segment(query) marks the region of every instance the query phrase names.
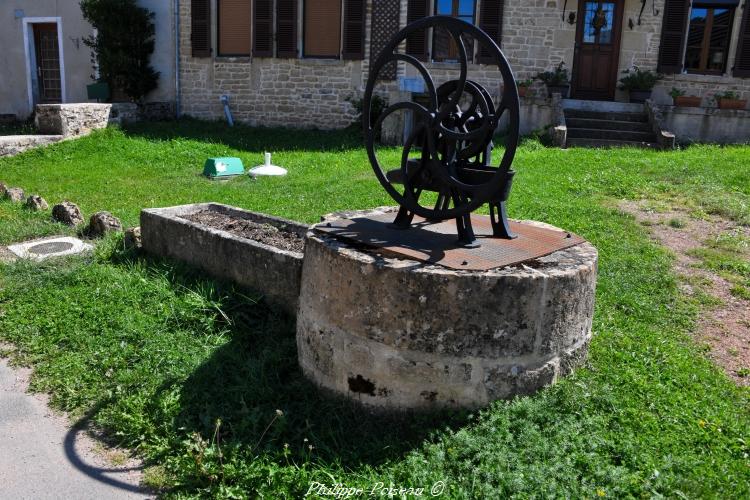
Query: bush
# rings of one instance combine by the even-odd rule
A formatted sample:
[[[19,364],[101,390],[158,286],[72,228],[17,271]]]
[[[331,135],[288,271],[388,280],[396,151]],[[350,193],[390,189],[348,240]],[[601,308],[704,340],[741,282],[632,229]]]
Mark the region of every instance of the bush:
[[[159,73],[155,71],[148,61],[154,50],[155,40],[154,14],[147,9],[138,6],[134,0],[82,0],[80,5],[83,16],[96,30],[96,34],[83,39],[85,45],[92,49],[92,59],[99,71],[99,81],[107,82],[113,90],[120,90],[134,101],[140,101],[144,96],[157,87]]]
[[[634,66],[623,71],[624,76],[618,81],[620,82],[619,89],[624,91],[627,90],[647,91],[652,90],[658,81],[663,79],[663,75],[655,73],[649,70],[641,70],[638,66]]]
[[[569,84],[569,79],[568,70],[564,68],[565,63],[562,60],[555,68],[553,71],[547,71],[539,73],[536,75],[535,79],[542,81],[548,86],[564,86]]]

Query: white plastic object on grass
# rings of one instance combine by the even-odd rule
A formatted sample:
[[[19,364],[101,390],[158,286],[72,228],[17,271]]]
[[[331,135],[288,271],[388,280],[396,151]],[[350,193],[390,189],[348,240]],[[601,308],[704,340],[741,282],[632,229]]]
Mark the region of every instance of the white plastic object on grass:
[[[264,176],[283,176],[287,175],[287,170],[281,167],[271,164],[271,153],[265,153],[265,164],[254,167],[250,169],[248,173],[251,177]]]

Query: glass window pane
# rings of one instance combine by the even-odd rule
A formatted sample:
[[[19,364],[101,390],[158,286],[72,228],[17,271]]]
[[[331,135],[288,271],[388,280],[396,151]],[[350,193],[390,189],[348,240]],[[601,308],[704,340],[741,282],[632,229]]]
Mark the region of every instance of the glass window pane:
[[[459,3],[458,13],[459,17],[468,16],[473,18],[474,10],[475,0],[460,0]]]
[[[436,10],[436,14],[441,15],[445,15],[452,16],[452,0],[438,0]]]
[[[711,48],[709,51],[709,55],[707,63],[707,69],[714,70],[723,71],[726,52],[725,54],[724,48]]]
[[[700,65],[701,47],[688,47],[686,51],[685,68],[691,70],[700,70]]]
[[[583,37],[583,43],[594,43],[596,38],[596,31],[593,25],[594,18],[598,7],[598,2],[587,2],[585,8],[584,30]]]
[[[709,9],[703,8],[694,8],[691,12],[691,21],[704,22],[705,22],[707,16],[708,10]]]

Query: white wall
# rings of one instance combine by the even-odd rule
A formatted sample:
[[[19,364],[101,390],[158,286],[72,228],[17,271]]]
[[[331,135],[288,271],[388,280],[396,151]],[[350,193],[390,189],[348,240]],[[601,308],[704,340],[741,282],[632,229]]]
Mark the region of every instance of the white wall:
[[[92,33],[92,28],[82,17],[78,0],[0,0],[0,61],[0,114],[14,114],[23,119],[32,112],[28,97],[28,75],[24,43],[23,18],[40,17],[59,17],[61,21],[63,60],[66,91],[62,102],[87,102],[86,85],[92,83],[91,76],[93,72],[90,51],[81,40]],[[173,101],[175,95],[174,72],[174,34],[172,10],[172,0],[139,0],[139,4],[155,12],[156,36],[155,52],[152,56],[152,64],[160,73],[159,88],[146,97],[148,101]],[[16,10],[20,11],[20,17],[16,17]]]

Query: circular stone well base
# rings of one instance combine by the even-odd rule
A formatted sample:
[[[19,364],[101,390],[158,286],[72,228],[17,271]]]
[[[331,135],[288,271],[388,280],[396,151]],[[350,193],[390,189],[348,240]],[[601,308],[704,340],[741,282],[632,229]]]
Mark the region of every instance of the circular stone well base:
[[[297,328],[298,357],[304,373],[318,385],[371,406],[386,409],[426,409],[440,407],[479,407],[497,399],[532,393],[564,376],[584,360],[590,338],[596,280],[597,250],[587,242],[520,265],[486,271],[457,271],[412,260],[388,258],[311,230],[307,235]]]

